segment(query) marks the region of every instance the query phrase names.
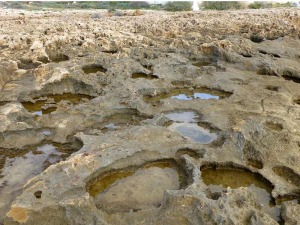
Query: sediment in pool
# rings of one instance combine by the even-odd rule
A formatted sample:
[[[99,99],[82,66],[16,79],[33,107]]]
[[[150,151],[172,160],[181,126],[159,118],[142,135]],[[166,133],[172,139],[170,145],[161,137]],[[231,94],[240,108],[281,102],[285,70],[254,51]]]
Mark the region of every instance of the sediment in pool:
[[[92,96],[81,94],[63,93],[65,94],[56,94],[44,96],[37,98],[32,102],[31,101],[23,102],[22,103],[22,104],[28,111],[37,115],[41,115],[48,114],[56,110],[56,104],[60,102],[61,101],[66,101],[71,103],[72,104],[76,104],[80,103],[83,99],[85,99],[89,100],[93,98]]]
[[[147,119],[149,117],[141,115],[140,115],[138,110],[132,109],[124,109],[123,112],[117,112],[107,116],[103,118],[102,122],[97,122],[93,124],[92,128],[96,129],[100,129],[105,132],[106,131],[110,131],[120,129],[118,128],[123,127],[131,125],[137,125],[143,120]]]
[[[220,192],[228,187],[233,189],[237,189],[241,187],[246,187],[254,193],[256,201],[262,206],[262,210],[270,215],[274,219],[279,222],[281,221],[280,212],[280,208],[275,205],[275,200],[272,196],[271,193],[274,187],[268,180],[258,173],[254,173],[249,170],[245,168],[233,166],[226,166],[211,164],[201,166],[201,176],[203,181],[211,192]]]
[[[88,184],[87,189],[91,196],[95,197],[95,203],[97,207],[109,213],[134,211],[141,210],[153,207],[159,207],[162,202],[165,190],[177,190],[187,186],[187,174],[175,161],[170,159],[171,160],[163,160],[145,163],[144,165],[138,166],[131,166],[127,168],[107,172],[99,176],[99,177]]]
[[[77,139],[72,143],[63,144],[53,143],[42,143],[39,145],[24,148],[19,150],[17,149],[0,149],[1,156],[0,165],[0,219],[4,217],[5,213],[9,210],[11,204],[14,200],[22,191],[24,186],[28,180],[37,175],[51,165],[59,162],[65,159],[72,153],[79,150],[82,146],[82,143]]]

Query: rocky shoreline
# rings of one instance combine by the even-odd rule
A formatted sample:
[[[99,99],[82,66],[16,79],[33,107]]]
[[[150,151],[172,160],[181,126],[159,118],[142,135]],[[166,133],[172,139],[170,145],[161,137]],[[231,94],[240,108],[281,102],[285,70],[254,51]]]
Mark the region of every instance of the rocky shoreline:
[[[0,10],[0,150],[1,154],[0,163],[0,219],[5,225],[24,224],[64,225],[69,224],[158,224],[298,224],[300,213],[300,50],[300,10],[295,8],[282,9],[247,10],[219,12],[214,11],[173,13],[145,11],[139,16],[109,16],[103,11],[32,11]]]

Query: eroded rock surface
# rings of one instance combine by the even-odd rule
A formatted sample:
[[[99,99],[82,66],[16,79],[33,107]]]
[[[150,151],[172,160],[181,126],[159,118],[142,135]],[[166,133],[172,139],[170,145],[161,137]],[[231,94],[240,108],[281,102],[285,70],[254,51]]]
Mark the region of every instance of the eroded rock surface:
[[[105,11],[24,12],[15,10],[1,9],[0,26],[0,186],[0,221],[6,225],[27,224],[61,225],[70,224],[124,225],[201,224],[295,224],[299,221],[300,177],[300,39],[300,9],[286,9],[248,10],[223,12],[173,13],[145,11],[144,15],[136,16],[108,17]],[[225,179],[220,170],[233,171]],[[105,188],[90,188],[99,181]],[[251,182],[254,175],[260,178],[260,182]],[[103,14],[101,18],[92,17],[95,12]],[[249,174],[247,182],[242,181],[243,174]],[[210,168],[210,175],[204,174],[204,168]],[[219,180],[210,183],[209,175]],[[20,167],[25,170],[16,175]],[[49,146],[42,151],[39,146]]]

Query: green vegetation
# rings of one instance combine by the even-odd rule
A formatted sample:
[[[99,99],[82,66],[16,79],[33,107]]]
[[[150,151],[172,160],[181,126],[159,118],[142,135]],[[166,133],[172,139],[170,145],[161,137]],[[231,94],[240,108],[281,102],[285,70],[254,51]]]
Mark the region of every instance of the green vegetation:
[[[227,10],[238,9],[242,9],[244,7],[242,2],[234,1],[223,1],[225,2],[217,1],[212,1],[210,2],[202,2],[201,7],[205,8],[203,9],[214,10]]]
[[[26,9],[26,5],[22,2],[8,2],[10,3],[6,2],[1,2],[0,4],[1,4],[0,6],[12,8],[17,9]]]
[[[266,2],[254,2],[250,4],[247,6],[251,9],[254,9],[267,8],[266,5],[267,5]]]
[[[164,9],[167,11],[191,11],[192,4],[191,2],[183,1],[170,1],[172,2],[168,2],[164,5]]]
[[[270,8],[287,7],[292,7],[294,6],[293,3],[289,2],[283,3],[276,2],[276,3],[261,1],[256,1],[258,2],[254,2],[248,5],[248,8],[253,9]]]
[[[131,8],[136,9],[149,8],[150,6],[151,5],[147,2],[145,1],[133,1],[135,2],[131,2],[130,5]]]
[[[119,10],[124,10],[133,9],[137,10],[142,9],[158,10],[175,11],[191,11],[192,1],[172,1],[168,2],[164,5],[158,4],[150,4],[145,1],[102,1],[94,2],[88,1],[84,2],[60,1],[49,1],[25,2],[13,1],[1,2],[0,0],[0,7],[12,8],[15,9],[38,10],[54,9],[58,10],[67,9],[96,9]],[[223,10],[242,9],[247,7],[244,2],[238,1],[227,1],[223,2],[219,1],[208,2],[203,1],[201,7],[205,10]],[[269,8],[286,7],[294,7],[293,3],[289,2],[285,3],[259,1],[248,4],[248,8],[253,9]],[[119,11],[117,14],[121,14]]]
[[[203,7],[203,9],[214,10],[236,10],[240,9],[247,8],[247,6],[245,4],[245,3],[238,1],[227,1],[221,2],[219,1],[205,2],[206,1],[202,2],[201,7]],[[249,3],[248,8],[253,9],[269,8],[286,7],[292,7],[294,6],[293,3],[289,2],[285,3],[271,2],[262,1],[258,1],[250,4]]]
[[[145,9],[150,8],[150,4],[148,2],[142,1],[138,1],[134,2],[130,1],[123,1],[93,2],[89,1],[83,2],[76,2],[76,3],[64,1],[58,2],[50,1],[48,2],[38,1],[36,2],[2,2],[1,1],[0,6],[9,8],[20,9],[36,10],[41,9],[76,9],[131,9]]]

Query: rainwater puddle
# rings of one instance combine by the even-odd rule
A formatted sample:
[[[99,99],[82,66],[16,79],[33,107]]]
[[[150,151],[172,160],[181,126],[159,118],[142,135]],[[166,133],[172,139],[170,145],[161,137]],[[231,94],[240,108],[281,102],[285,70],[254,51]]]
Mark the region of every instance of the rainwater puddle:
[[[219,99],[220,97],[216,95],[214,95],[203,93],[194,93],[194,96],[193,96],[196,100],[197,98],[201,99]]]
[[[183,94],[178,94],[180,95],[172,96],[171,98],[179,100],[191,100],[194,98],[192,97],[188,97],[187,95]]]
[[[168,127],[171,130],[176,132],[180,134],[186,138],[198,143],[204,144],[208,144],[216,140],[217,140],[218,136],[216,133],[210,133],[210,131],[197,125],[196,123],[174,123]]]
[[[168,130],[169,129],[180,134],[189,140],[199,143],[204,144],[208,144],[218,139],[218,137],[217,133],[211,133],[211,131],[210,130],[198,125],[199,119],[199,117],[195,112],[191,111],[185,111],[183,112],[176,112],[165,114],[165,116],[173,122],[172,124],[168,126]]]
[[[94,98],[91,96],[82,94],[78,94],[64,93],[66,94],[56,95],[50,95],[38,98],[41,99],[46,99],[44,100],[37,100],[34,102],[22,102],[22,105],[30,112],[36,115],[42,116],[40,115],[48,114],[56,110],[56,104],[61,101],[67,101],[71,103],[72,104],[78,104],[81,100],[86,99],[90,100],[90,99]]]
[[[119,128],[119,126],[117,126],[113,123],[110,123],[104,126],[104,128],[108,130],[115,130]]]
[[[28,180],[41,173],[45,169],[49,166],[63,160],[72,153],[82,147],[82,146],[76,143],[77,148],[71,144],[45,144],[35,147],[28,147],[28,149],[23,149],[19,150],[15,149],[1,149],[0,186],[0,223],[4,218],[5,214],[9,209],[11,204],[14,200],[22,191],[23,187]]]
[[[139,115],[138,116],[138,112],[135,110],[129,110],[122,113],[116,113],[106,117],[104,119],[100,124],[97,124],[93,125],[93,128],[100,128],[104,131],[110,131],[118,129],[118,128],[127,126],[132,125],[137,125],[143,120],[147,118],[147,117]]]
[[[235,189],[242,187],[247,187],[255,194],[255,198],[257,202],[261,205],[263,211],[267,213],[274,219],[277,221],[280,221],[280,210],[275,204],[275,202],[271,195],[273,187],[271,183],[265,179],[259,174],[250,172],[246,170],[235,168],[211,167],[201,169],[203,182],[206,184],[211,191],[221,191],[228,187]]]
[[[196,122],[199,120],[197,118],[199,117],[195,112],[191,111],[184,111],[182,112],[174,112],[166,114],[165,115],[167,118],[173,121],[178,122],[183,122],[187,123]]]
[[[43,129],[42,134],[46,136],[50,136],[53,135],[51,131],[49,130],[44,130]]]
[[[203,93],[195,93],[191,96],[189,96],[185,94],[181,94],[174,96],[171,97],[171,98],[180,100],[184,100],[201,99],[207,99],[205,100],[212,99],[217,99],[217,101],[220,97],[219,96]]]
[[[153,207],[160,207],[163,198],[165,190],[176,190],[186,186],[186,177],[185,173],[180,166],[178,166],[176,162],[172,160],[167,160],[163,161],[153,162],[137,167],[131,167],[119,170],[111,171],[99,176],[99,178],[88,186],[89,194],[94,197],[97,207],[111,213],[118,212],[124,212],[132,210],[136,211]]]
[[[160,94],[155,96],[144,96],[144,100],[149,103],[158,102],[163,99],[167,99],[188,100],[199,99],[206,100],[213,99],[217,100],[229,97],[232,93],[222,91],[218,90],[215,90],[207,88],[197,88],[195,89],[184,88],[180,89],[174,89],[167,93]]]
[[[142,78],[151,80],[154,79],[158,79],[158,76],[152,74],[138,73],[133,73],[132,76],[133,79],[137,79]]]
[[[206,168],[200,171],[202,171],[202,177],[205,184],[210,185],[219,185],[225,188],[229,187],[235,189],[241,187],[247,187],[253,184],[254,186],[262,188],[266,190],[270,193],[271,192],[273,188],[270,184],[265,182],[260,176],[256,174],[251,172],[238,169],[216,168]]]

